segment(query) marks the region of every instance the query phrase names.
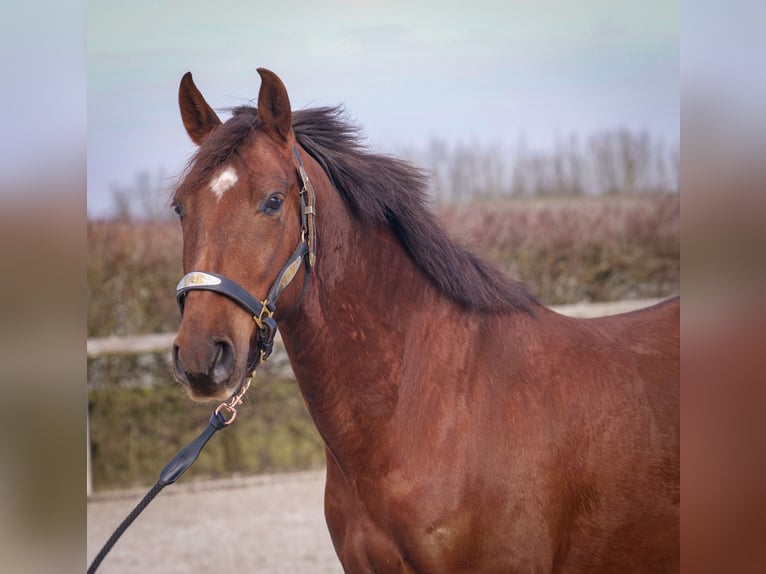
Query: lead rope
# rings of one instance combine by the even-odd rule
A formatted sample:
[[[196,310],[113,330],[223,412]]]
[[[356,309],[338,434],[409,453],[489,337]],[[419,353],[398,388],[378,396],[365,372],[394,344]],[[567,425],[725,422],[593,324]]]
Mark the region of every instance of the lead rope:
[[[101,549],[87,570],[87,574],[94,574],[101,563],[112,548],[126,530],[163,488],[177,481],[186,470],[196,461],[205,445],[216,432],[225,428],[235,420],[237,412],[236,408],[242,403],[243,396],[249,387],[255,372],[243,385],[241,390],[227,402],[221,403],[211,415],[209,424],[196,439],[182,448],[164,468],[160,474],[159,479],[144,497],[117,528]],[[230,418],[226,419],[220,411],[225,410],[230,413]]]
[[[302,259],[306,265],[303,288],[298,302],[287,314],[292,313],[302,300],[308,283],[309,273],[316,263],[315,191],[304,168],[297,144],[293,148],[301,189],[299,193],[301,200],[301,239],[293,255],[278,276],[264,301],[259,301],[232,280],[218,274],[195,271],[184,275],[176,289],[176,299],[183,315],[185,292],[198,289],[208,290],[220,293],[232,299],[253,315],[257,328],[256,354],[246,368],[252,373],[238,393],[228,401],[218,406],[211,416],[209,425],[196,439],[181,449],[162,471],[157,482],[114,532],[88,568],[87,574],[93,574],[108,553],[129,526],[164,487],[175,482],[196,460],[206,444],[215,433],[232,423],[236,416],[236,407],[242,403],[242,398],[249,387],[255,375],[255,368],[268,359],[272,351],[277,325],[273,317],[276,302],[282,292],[296,275]],[[226,420],[220,410],[227,410],[231,416]]]

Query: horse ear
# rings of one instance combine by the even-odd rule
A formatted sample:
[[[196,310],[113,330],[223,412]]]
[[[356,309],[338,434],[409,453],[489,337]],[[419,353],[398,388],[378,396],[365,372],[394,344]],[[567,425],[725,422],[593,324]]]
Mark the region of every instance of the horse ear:
[[[189,136],[195,144],[201,145],[212,131],[222,123],[215,112],[205,100],[193,81],[191,72],[187,72],[182,78],[179,87],[179,105],[183,123]]]
[[[292,127],[292,120],[290,103],[285,86],[276,74],[265,68],[257,68],[262,81],[258,98],[258,113],[264,129],[277,143],[287,143]]]

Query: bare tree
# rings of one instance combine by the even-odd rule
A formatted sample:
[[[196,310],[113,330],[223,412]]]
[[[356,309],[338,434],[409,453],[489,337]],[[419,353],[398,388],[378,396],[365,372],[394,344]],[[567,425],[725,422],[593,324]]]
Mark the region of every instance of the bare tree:
[[[146,170],[142,170],[136,173],[132,182],[126,185],[115,184],[111,185],[111,193],[114,205],[114,214],[117,219],[130,220],[137,219],[148,220],[171,219],[173,215],[170,207],[170,191],[174,182],[173,178],[167,177],[162,169],[153,172]]]

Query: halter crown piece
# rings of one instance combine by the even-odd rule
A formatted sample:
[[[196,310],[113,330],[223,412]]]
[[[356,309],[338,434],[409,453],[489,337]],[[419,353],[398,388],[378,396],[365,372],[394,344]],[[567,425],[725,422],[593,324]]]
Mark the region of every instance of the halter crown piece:
[[[305,265],[304,291],[307,284],[309,275],[316,262],[315,192],[303,165],[297,145],[293,148],[296,170],[301,189],[299,194],[300,202],[301,233],[298,245],[275,279],[265,299],[259,300],[234,281],[224,276],[212,272],[194,271],[188,273],[181,279],[176,288],[176,298],[182,316],[184,311],[184,302],[187,292],[194,290],[207,290],[222,294],[237,303],[252,315],[256,326],[256,348],[248,364],[247,371],[252,373],[256,367],[268,359],[272,351],[277,328],[276,322],[273,317],[279,297],[296,276],[303,261]]]

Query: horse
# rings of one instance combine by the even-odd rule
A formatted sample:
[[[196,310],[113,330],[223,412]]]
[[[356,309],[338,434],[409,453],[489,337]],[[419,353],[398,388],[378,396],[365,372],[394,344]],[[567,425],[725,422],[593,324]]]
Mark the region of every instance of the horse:
[[[292,111],[285,86],[275,73],[259,67],[261,83],[256,106],[235,107],[224,124],[186,73],[179,86],[179,106],[185,130],[198,147],[180,178],[171,202],[182,221],[184,278],[178,288],[183,314],[171,354],[174,374],[194,400],[224,399],[243,392],[244,382],[265,355],[257,341],[278,326],[304,403],[323,441],[326,455],[325,516],[333,546],[345,572],[408,573],[507,572],[679,572],[679,298],[673,298],[641,311],[594,319],[575,319],[558,314],[540,303],[523,283],[511,279],[451,239],[427,206],[427,175],[407,162],[371,151],[341,107],[321,107]]]

